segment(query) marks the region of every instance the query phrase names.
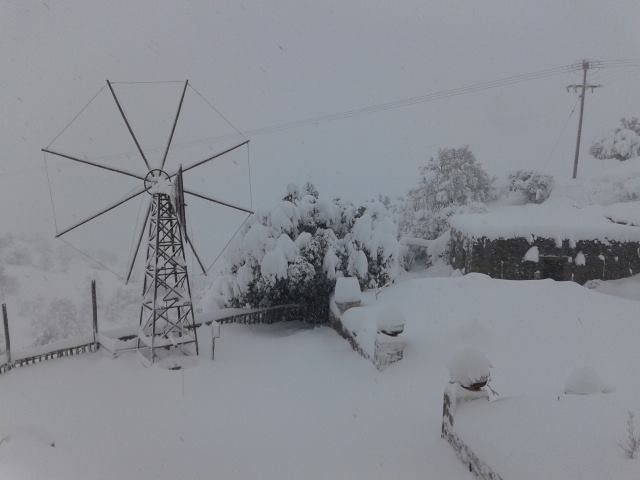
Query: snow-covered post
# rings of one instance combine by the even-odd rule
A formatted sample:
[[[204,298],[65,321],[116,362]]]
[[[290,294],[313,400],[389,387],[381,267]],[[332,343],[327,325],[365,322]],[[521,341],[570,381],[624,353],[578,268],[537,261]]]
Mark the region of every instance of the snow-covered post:
[[[93,343],[95,348],[97,349],[98,327],[97,312],[97,301],[96,288],[96,284],[95,280],[92,280],[91,283],[92,309],[92,323]]]
[[[490,378],[490,369],[491,365],[486,356],[475,350],[467,349],[456,354],[449,363],[450,382],[445,390],[443,408],[442,436],[445,437],[450,428],[453,427],[454,417],[458,405],[465,402],[478,399],[489,400],[489,394],[485,388]]]
[[[215,348],[215,342],[216,338],[220,338],[220,323],[214,320],[211,325],[211,338],[212,342],[211,353],[211,359],[214,360]]]
[[[5,348],[6,364],[9,365],[11,364],[11,358],[10,339],[9,332],[8,317],[7,313],[6,304],[2,303],[2,308],[3,322],[4,330],[5,344]]]
[[[404,339],[401,335],[404,330],[405,321],[404,316],[399,309],[388,307],[381,310],[378,314],[376,321],[377,331],[375,339],[374,358],[374,363],[377,368],[381,369],[392,363],[395,363],[403,358],[405,344]]]

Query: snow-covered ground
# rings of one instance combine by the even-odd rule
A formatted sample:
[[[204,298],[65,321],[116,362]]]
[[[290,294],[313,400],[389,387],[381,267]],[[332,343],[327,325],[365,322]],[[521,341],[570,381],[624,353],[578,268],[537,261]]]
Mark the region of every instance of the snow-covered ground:
[[[507,478],[603,478],[602,471],[615,472],[614,478],[637,478],[640,474],[640,461],[627,459],[615,442],[624,441],[627,411],[639,408],[640,379],[637,375],[638,303],[575,285],[548,280],[509,282],[472,274],[462,277],[408,278],[364,301],[373,323],[379,308],[396,307],[406,316],[406,358],[380,372],[350,349],[347,343],[326,327],[310,329],[298,324],[263,326],[224,326],[213,363],[203,355],[193,367],[178,372],[142,367],[133,353],[114,359],[100,352],[13,371],[0,379],[0,438],[9,438],[0,443],[0,478],[139,478],[143,479],[204,478],[471,478],[440,434],[442,395],[448,380],[447,363],[454,353],[468,346],[485,353],[493,366],[493,386],[500,394],[500,401],[462,407],[455,423],[486,462]],[[572,369],[590,364],[614,392],[582,397],[563,395],[565,382]],[[551,444],[559,452],[537,470],[535,459],[545,459]]]

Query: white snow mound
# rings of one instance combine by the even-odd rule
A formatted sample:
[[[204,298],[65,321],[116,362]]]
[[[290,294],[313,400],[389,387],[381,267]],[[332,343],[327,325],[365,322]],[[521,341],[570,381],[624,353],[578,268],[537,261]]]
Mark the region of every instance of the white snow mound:
[[[466,386],[486,381],[490,378],[490,371],[491,365],[486,356],[477,350],[470,349],[466,349],[459,352],[453,356],[448,365],[450,376],[450,382]]]
[[[568,376],[565,385],[564,394],[571,394],[588,395],[605,392],[608,390],[605,386],[599,374],[591,367],[582,366],[574,369]]]
[[[361,301],[361,292],[359,283],[357,278],[353,277],[339,277],[336,281],[334,301],[338,303],[346,303]]]
[[[379,310],[376,319],[376,325],[378,330],[395,331],[399,331],[403,329],[405,324],[405,318],[403,313],[396,306],[385,306]]]

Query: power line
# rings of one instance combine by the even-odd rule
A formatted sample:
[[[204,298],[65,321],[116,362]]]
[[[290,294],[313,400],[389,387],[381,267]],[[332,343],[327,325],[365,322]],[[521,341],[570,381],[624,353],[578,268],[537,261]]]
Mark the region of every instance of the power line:
[[[579,101],[579,97],[575,102],[561,129],[557,137],[554,142],[552,147],[547,157],[545,165],[545,170],[552,158],[558,146],[569,123],[569,122],[575,111]]]
[[[279,131],[338,120],[385,111],[462,95],[481,92],[487,90],[546,78],[573,72],[581,69],[580,64],[571,64],[558,67],[501,78],[495,80],[476,83],[456,88],[432,92],[424,95],[410,97],[388,102],[370,105],[345,111],[267,126],[245,131],[245,135],[257,135],[274,133]]]
[[[480,82],[456,88],[437,91],[422,95],[403,98],[397,100],[360,107],[344,111],[269,125],[243,131],[242,137],[277,133],[291,129],[331,122],[410,106],[468,94],[477,93],[488,90],[552,77],[578,71],[581,67],[580,62],[557,67],[549,68],[537,71],[514,75],[489,81]],[[227,134],[218,136],[211,136],[185,142],[177,142],[174,148],[184,148],[214,140],[218,140],[235,136]],[[122,153],[110,155],[107,158],[117,158],[129,155],[134,152]],[[210,102],[206,102],[213,108]]]

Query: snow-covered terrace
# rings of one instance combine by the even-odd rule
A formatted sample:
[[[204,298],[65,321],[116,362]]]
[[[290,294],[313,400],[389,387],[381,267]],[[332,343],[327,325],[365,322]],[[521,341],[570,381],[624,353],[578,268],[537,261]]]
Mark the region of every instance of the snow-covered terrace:
[[[456,215],[450,220],[453,229],[469,237],[494,239],[524,237],[524,238],[541,237],[562,240],[566,239],[575,241],[599,239],[625,242],[640,241],[640,228],[632,225],[640,225],[640,202],[620,203],[608,206],[591,205],[584,207],[576,207],[565,204],[550,204],[513,206],[501,207],[486,213]]]
[[[568,479],[595,480],[633,478],[639,474],[637,460],[626,459],[622,450],[618,444],[625,441],[624,425],[627,419],[627,410],[635,408],[629,397],[603,393],[594,395],[536,395],[501,398],[492,402],[478,401],[463,405],[455,415],[455,428],[471,449],[505,479],[534,480],[543,479]]]
[[[455,426],[474,451],[506,480],[542,478],[638,479],[640,462],[626,459],[616,443],[625,439],[626,410],[638,410],[637,340],[640,336],[637,302],[595,292],[570,282],[493,280],[484,275],[470,274],[462,277],[406,279],[375,296],[366,296],[365,307],[374,323],[379,309],[397,307],[406,319],[407,348],[404,359],[381,372],[359,356],[330,328],[287,324],[264,326],[224,325],[214,362],[202,355],[192,367],[177,372],[143,367],[133,353],[113,359],[104,351],[12,371],[0,380],[0,440],[0,478],[99,479],[254,478],[471,479],[467,467],[458,461],[451,447],[440,436],[443,392],[448,380],[447,363],[455,351],[470,347],[485,353],[492,365],[492,384],[502,398],[490,403],[466,404],[457,412]],[[567,374],[584,364],[594,366],[612,393],[580,397],[563,395]]]

